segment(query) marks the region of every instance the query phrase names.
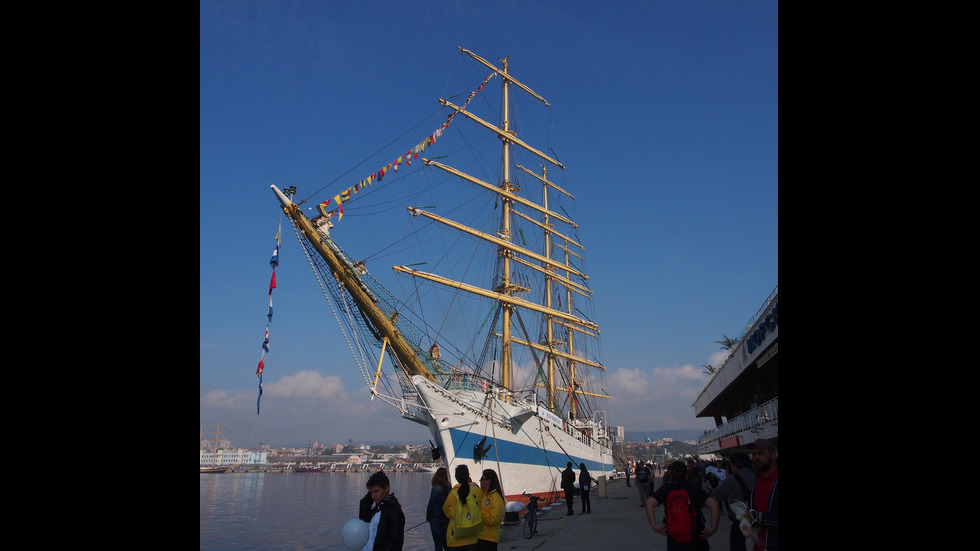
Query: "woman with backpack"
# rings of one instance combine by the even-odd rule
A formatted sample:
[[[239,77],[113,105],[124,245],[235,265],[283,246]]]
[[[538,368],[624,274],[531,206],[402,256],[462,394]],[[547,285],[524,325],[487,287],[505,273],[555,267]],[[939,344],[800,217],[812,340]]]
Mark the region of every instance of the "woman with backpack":
[[[477,551],[496,551],[500,540],[501,524],[505,508],[505,502],[498,476],[493,469],[485,469],[480,480],[480,484],[482,496],[481,503],[481,510],[483,522],[483,530],[478,534]]]
[[[449,493],[443,507],[443,511],[449,521],[446,536],[447,548],[463,551],[476,551],[479,532],[482,530],[482,514],[479,506],[482,496],[481,489],[471,482],[468,468],[465,464],[461,464],[456,467],[454,474],[457,483]]]
[[[654,531],[667,536],[667,551],[706,551],[710,548],[707,538],[717,532],[720,514],[720,508],[716,499],[708,494],[702,487],[687,480],[687,466],[682,462],[678,461],[671,464],[669,468],[669,478],[665,477],[666,482],[646,500],[646,513],[649,524]],[[711,529],[705,529],[705,520],[701,511],[706,505],[711,510]],[[661,524],[657,522],[656,509],[661,503],[665,506],[665,522]]]

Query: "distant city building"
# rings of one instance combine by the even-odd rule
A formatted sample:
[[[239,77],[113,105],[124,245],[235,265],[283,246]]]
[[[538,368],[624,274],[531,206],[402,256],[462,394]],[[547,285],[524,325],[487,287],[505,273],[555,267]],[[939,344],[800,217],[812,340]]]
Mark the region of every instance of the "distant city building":
[[[377,455],[377,459],[380,461],[391,461],[397,459],[409,459],[409,455],[403,451],[399,453],[386,453]]]
[[[234,449],[228,450],[220,449],[215,453],[201,449],[200,452],[200,466],[214,466],[221,467],[237,465],[263,465],[267,464],[268,452],[258,452],[242,449]]]

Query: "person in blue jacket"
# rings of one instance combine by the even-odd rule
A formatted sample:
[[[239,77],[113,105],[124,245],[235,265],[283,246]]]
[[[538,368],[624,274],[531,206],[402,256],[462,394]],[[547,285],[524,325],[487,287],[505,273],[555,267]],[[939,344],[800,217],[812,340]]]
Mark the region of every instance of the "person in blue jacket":
[[[448,524],[448,519],[441,510],[452,487],[449,482],[447,468],[439,467],[434,474],[431,481],[432,486],[426,512],[426,520],[429,524],[433,539],[435,551],[448,551],[446,539],[446,535]]]

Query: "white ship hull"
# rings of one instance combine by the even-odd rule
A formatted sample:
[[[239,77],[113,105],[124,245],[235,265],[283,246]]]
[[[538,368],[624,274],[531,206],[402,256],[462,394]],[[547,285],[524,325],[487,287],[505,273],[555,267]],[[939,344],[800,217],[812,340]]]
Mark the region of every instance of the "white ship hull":
[[[611,449],[571,427],[556,416],[539,413],[535,404],[512,397],[508,404],[492,393],[488,395],[481,390],[446,390],[419,375],[412,378],[422,405],[405,414],[408,418],[427,425],[442,453],[451,478],[457,465],[466,463],[475,482],[483,469],[491,468],[497,471],[507,500],[520,500],[523,492],[544,497],[550,502],[559,497],[561,491],[561,473],[569,461],[573,462],[577,481],[580,464],[585,464],[593,478],[613,475],[613,461]],[[595,435],[597,430],[605,430],[600,425],[584,420],[580,425]],[[475,446],[482,444],[488,451],[479,461],[475,460]]]

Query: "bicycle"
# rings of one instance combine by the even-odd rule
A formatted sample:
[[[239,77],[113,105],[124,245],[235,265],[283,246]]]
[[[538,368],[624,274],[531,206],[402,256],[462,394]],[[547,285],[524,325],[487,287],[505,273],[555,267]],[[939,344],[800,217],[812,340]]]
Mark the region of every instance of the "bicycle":
[[[530,539],[536,532],[537,520],[536,515],[536,511],[538,507],[537,502],[542,498],[525,493],[522,494],[530,499],[526,507],[527,511],[523,528],[523,533],[526,539]]]

